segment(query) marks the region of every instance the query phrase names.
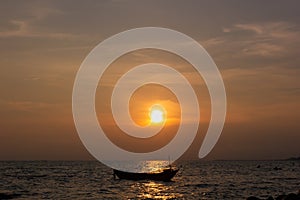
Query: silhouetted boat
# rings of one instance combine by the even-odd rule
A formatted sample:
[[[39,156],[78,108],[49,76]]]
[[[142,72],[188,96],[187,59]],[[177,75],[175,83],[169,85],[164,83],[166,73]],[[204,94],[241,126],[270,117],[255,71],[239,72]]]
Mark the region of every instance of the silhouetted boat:
[[[126,172],[113,169],[114,176],[116,179],[116,175],[119,179],[136,180],[146,180],[165,181],[170,181],[176,174],[179,170],[178,168],[174,169],[170,167],[170,168],[163,169],[162,171],[152,172],[146,173],[142,173]]]

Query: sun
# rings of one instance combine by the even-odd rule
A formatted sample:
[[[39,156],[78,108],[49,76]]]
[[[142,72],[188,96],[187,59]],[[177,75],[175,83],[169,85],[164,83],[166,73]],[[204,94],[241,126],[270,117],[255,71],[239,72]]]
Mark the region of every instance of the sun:
[[[156,124],[163,123],[165,120],[166,115],[164,109],[161,105],[156,104],[152,106],[149,110],[149,115],[151,122],[152,123]]]
[[[163,112],[159,110],[152,110],[150,114],[151,122],[154,123],[159,123],[163,122]]]

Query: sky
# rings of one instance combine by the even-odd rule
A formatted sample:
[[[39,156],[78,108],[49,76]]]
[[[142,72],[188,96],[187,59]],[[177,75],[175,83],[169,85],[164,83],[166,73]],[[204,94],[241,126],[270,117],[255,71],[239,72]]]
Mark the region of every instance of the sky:
[[[300,80],[300,26],[299,1],[240,1],[236,0],[222,1],[128,1],[124,0],[84,1],[13,1],[0,1],[0,160],[89,160],[93,159],[80,140],[74,124],[72,112],[72,91],[75,78],[81,64],[90,51],[102,41],[115,34],[129,29],[141,27],[162,27],[177,30],[191,37],[202,45],[212,57],[219,69],[225,85],[227,98],[227,115],[223,131],[219,140],[207,159],[279,159],[300,156]],[[184,155],[184,158],[195,159],[209,122],[210,110],[209,96],[202,78],[196,75],[189,63],[168,52],[145,50],[140,50],[121,57],[110,66],[111,74],[118,74],[134,65],[155,61],[170,65],[184,73],[195,88],[200,105],[201,116],[199,133],[192,145]],[[147,110],[156,99],[168,109],[168,126],[156,138],[130,150],[143,151],[159,148],[174,137],[170,133],[177,127],[180,111],[176,97],[165,88],[157,85],[141,87],[135,94],[129,108],[133,119],[137,124],[144,125],[146,117]],[[96,96],[96,108],[99,122],[109,133],[108,137],[124,148],[132,148],[132,144],[123,145],[118,128],[113,124],[110,112],[109,95],[112,90],[115,79],[109,76],[109,71],[100,81]],[[102,103],[98,98],[104,98],[106,103]],[[149,96],[149,90],[156,92]]]

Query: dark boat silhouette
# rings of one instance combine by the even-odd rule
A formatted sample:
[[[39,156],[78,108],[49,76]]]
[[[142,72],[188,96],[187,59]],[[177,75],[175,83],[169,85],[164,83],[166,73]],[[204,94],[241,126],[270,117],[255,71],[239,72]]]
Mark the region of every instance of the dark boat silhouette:
[[[113,168],[114,178],[116,178],[116,175],[119,179],[136,180],[146,180],[165,181],[170,181],[176,174],[179,170],[178,168],[174,169],[170,167],[170,168],[163,169],[162,171],[152,172],[147,173],[143,173],[127,172],[114,169]]]

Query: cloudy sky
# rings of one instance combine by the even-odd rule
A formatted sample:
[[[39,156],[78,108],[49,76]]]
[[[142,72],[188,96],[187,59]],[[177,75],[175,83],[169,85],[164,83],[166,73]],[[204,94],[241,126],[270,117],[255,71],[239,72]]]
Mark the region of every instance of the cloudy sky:
[[[72,116],[72,89],[77,71],[87,54],[99,43],[110,36],[129,29],[149,26],[170,28],[185,33],[200,43],[209,53],[217,65],[223,77],[227,95],[228,109],[225,127],[219,141],[207,158],[212,159],[269,159],[286,158],[300,155],[299,143],[300,139],[300,55],[300,26],[299,1],[213,1],[146,1],[107,0],[101,1],[1,1],[0,6],[0,82],[0,160],[62,159],[73,160],[92,159],[81,142],[76,131]],[[132,56],[145,62],[156,56],[161,58],[164,53],[140,52]],[[202,142],[198,142],[186,153],[192,158]],[[174,65],[182,62],[165,55],[167,59],[172,60]],[[124,61],[120,63],[124,66],[131,63]],[[210,106],[204,106],[204,111]]]

